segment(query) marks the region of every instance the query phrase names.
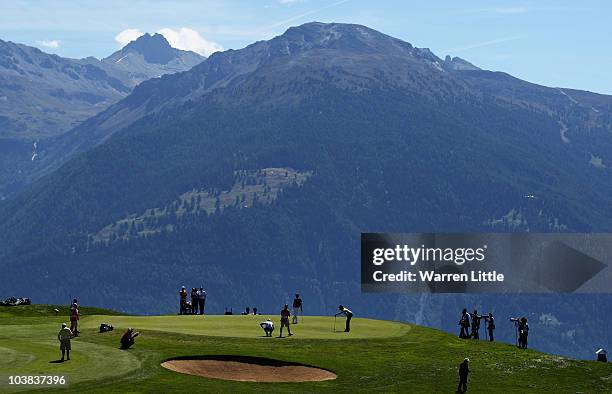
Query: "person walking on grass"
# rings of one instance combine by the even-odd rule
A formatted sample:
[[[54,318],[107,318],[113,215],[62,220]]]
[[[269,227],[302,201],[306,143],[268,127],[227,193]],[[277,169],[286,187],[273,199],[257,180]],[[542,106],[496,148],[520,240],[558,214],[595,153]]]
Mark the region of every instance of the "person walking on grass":
[[[279,338],[282,338],[283,328],[283,327],[287,327],[288,335],[288,336],[292,336],[293,335],[290,330],[290,323],[289,318],[291,317],[291,313],[288,308],[288,304],[285,304],[283,309],[281,310],[280,314],[281,318],[281,322]]]
[[[299,294],[295,294],[295,298],[293,301],[293,316],[292,323],[294,324],[298,324],[298,314],[302,315],[303,302]]]
[[[66,323],[62,323],[62,327],[58,333],[57,337],[60,343],[61,357],[61,361],[64,361],[66,355],[66,360],[70,360],[71,340],[73,337],[73,332],[68,328]]]
[[[346,307],[342,305],[339,305],[339,308],[340,312],[335,315],[336,317],[340,315],[344,314],[346,318],[346,323],[344,332],[350,332],[350,323],[353,316],[353,313]]]
[[[184,314],[186,313],[187,299],[187,292],[185,286],[182,286],[180,292],[179,291],[180,301],[180,309],[179,314],[183,315]]]
[[[469,358],[465,358],[463,362],[460,364],[459,369],[459,382],[456,393],[466,393],[467,391],[468,376],[470,372],[469,367]]]
[[[200,287],[200,288],[197,292],[197,294],[199,310],[200,315],[204,314],[206,298],[206,291],[202,288],[204,287]]]

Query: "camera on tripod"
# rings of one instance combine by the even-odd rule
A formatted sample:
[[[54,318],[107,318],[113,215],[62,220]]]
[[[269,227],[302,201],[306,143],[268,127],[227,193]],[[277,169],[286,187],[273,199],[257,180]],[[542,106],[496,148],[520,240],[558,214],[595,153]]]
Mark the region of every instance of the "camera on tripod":
[[[517,318],[519,317],[511,317],[510,322],[514,323],[516,331],[515,336],[516,334],[516,345],[521,348],[527,348],[527,340],[529,328],[527,322],[527,318],[525,317]]]

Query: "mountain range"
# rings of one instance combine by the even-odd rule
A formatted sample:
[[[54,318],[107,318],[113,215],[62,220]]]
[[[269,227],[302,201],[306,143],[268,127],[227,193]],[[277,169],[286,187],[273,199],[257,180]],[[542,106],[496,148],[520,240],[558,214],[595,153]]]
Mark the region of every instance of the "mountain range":
[[[108,57],[101,60],[91,57],[83,59],[69,59],[45,53],[36,48],[0,40],[0,164],[0,200],[32,180],[30,173],[35,161],[41,157],[58,136],[128,95],[136,85],[145,80],[170,73],[184,71],[201,62],[204,58],[196,53],[172,48],[161,34],[145,34]]]
[[[539,86],[502,73],[483,70],[458,57],[442,59],[427,50],[360,25],[308,23],[267,41],[257,42],[243,49],[218,52],[187,71],[151,79],[137,85],[129,95],[55,139],[53,146],[35,164],[36,180],[23,191],[0,204],[0,270],[11,279],[0,290],[58,303],[75,293],[88,303],[140,313],[173,312],[180,285],[207,287],[211,311],[222,312],[224,307],[255,306],[264,311],[275,311],[298,290],[303,296],[308,313],[330,314],[339,303],[348,304],[358,315],[406,320],[455,331],[460,309],[471,306],[500,316],[499,338],[514,341],[514,326],[500,323],[509,316],[528,315],[532,323],[533,343],[542,350],[588,358],[594,345],[611,342],[610,332],[601,331],[612,322],[612,317],[596,311],[610,309],[612,298],[606,295],[487,296],[471,295],[373,295],[360,293],[359,244],[360,232],[605,232],[611,230],[612,183],[610,170],[612,97],[588,92]]]

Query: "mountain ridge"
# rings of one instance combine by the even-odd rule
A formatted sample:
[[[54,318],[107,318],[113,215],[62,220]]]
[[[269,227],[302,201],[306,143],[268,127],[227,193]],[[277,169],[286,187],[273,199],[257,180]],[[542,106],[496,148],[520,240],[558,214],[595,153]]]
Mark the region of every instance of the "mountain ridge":
[[[199,54],[171,48],[165,38],[157,36],[146,46],[149,56],[162,51],[166,64],[149,63],[139,51],[139,39],[129,44],[126,57],[120,64],[112,56],[122,55],[122,49],[103,61],[92,57],[81,59],[71,59],[45,53],[37,48],[0,40],[0,141],[5,147],[0,153],[0,202],[20,190],[32,180],[37,160],[50,156],[55,138],[129,94],[135,86],[144,80],[164,74],[185,71],[203,59]]]
[[[535,316],[554,315],[563,323],[553,326],[535,320],[534,327],[545,333],[540,346],[553,352],[579,354],[610,320],[605,316],[593,316],[594,304],[605,308],[612,300],[603,296],[497,297],[423,297],[364,295],[359,292],[359,232],[375,232],[610,231],[610,167],[610,112],[606,109],[609,97],[542,87],[497,72],[448,68],[429,52],[356,27],[313,24],[291,30],[289,36],[256,43],[241,50],[217,53],[189,71],[144,82],[128,97],[71,131],[73,158],[52,169],[20,195],[0,205],[0,267],[13,278],[6,290],[36,293],[50,281],[60,282],[96,303],[130,310],[169,311],[175,303],[167,297],[199,272],[211,294],[225,294],[216,306],[238,305],[256,297],[262,282],[280,296],[289,297],[299,288],[315,314],[347,299],[365,315],[412,321],[418,320],[454,330],[457,321],[443,316],[468,304],[506,317],[527,310]],[[243,186],[238,173],[257,174],[280,168],[311,176],[301,184],[285,183],[263,202],[266,176]],[[571,329],[571,319],[589,316],[582,335],[552,340]],[[64,299],[61,288],[45,291],[46,300]],[[593,155],[601,159],[602,167],[591,164]],[[273,301],[266,301],[265,308],[274,308]]]
[[[285,84],[289,81],[278,81],[276,75],[287,75],[282,68],[294,66],[295,59],[311,69],[317,67],[324,74],[338,68],[342,69],[341,84],[352,80],[352,89],[363,89],[374,84],[401,89],[407,89],[423,97],[454,94],[459,101],[469,97],[482,101],[484,90],[490,96],[513,105],[512,100],[518,94],[515,85],[528,92],[539,91],[539,98],[546,98],[545,103],[537,103],[536,109],[551,113],[559,112],[557,108],[567,104],[567,98],[558,90],[519,80],[504,73],[482,70],[459,58],[441,60],[428,49],[416,48],[410,44],[360,25],[311,22],[297,27],[291,27],[285,33],[267,41],[259,41],[239,50],[231,50],[215,53],[188,73],[151,80],[136,88],[128,98],[71,131],[57,144],[59,149],[66,149],[71,153],[58,155],[65,158],[84,151],[104,141],[118,131],[124,129],[144,116],[161,116],[166,109],[170,111],[182,106],[186,110],[203,97],[214,101],[214,89],[232,89],[232,83],[237,83],[265,67],[269,72],[260,76],[270,89],[277,83]],[[260,106],[266,103],[273,105],[278,98],[293,99],[291,94],[274,95],[257,92],[254,86],[247,96],[237,89],[230,97],[235,102],[248,99]],[[585,108],[607,108],[610,96],[582,93],[596,104]],[[373,57],[386,67],[383,74],[371,75],[367,74],[367,64]],[[533,107],[528,94],[521,97],[521,105]],[[299,70],[289,76],[297,80],[309,70]],[[509,81],[513,87],[509,98],[502,85]],[[331,50],[334,61],[326,61]],[[368,56],[361,60],[355,53]],[[574,106],[585,107],[577,101]],[[376,80],[382,75],[385,80]],[[408,74],[403,69],[412,70]],[[58,165],[52,163],[50,169]],[[48,164],[43,160],[42,167]],[[308,74],[311,79],[316,75]]]

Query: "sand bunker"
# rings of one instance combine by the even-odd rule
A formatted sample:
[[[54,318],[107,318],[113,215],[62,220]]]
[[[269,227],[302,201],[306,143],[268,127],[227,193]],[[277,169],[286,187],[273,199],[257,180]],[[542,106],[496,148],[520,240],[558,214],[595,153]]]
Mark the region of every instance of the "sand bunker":
[[[237,381],[264,382],[302,382],[332,380],[337,378],[336,374],[323,369],[304,365],[276,360],[262,358],[235,356],[215,356],[196,359],[181,359],[169,360],[161,364],[166,369],[181,373],[195,375],[210,378]]]

